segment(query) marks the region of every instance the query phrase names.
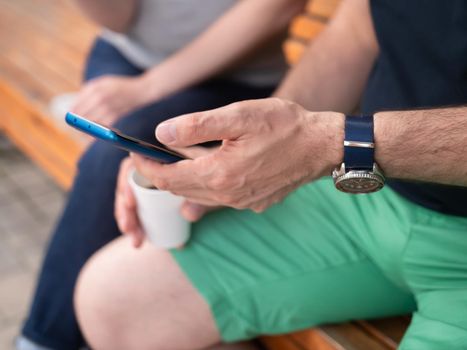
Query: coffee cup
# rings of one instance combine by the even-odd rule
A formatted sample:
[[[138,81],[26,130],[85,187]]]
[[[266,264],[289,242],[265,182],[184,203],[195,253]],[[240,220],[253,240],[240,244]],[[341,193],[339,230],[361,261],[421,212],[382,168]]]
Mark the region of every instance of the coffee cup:
[[[129,172],[129,182],[136,199],[137,207],[137,212],[140,223],[149,241],[158,247],[166,249],[183,247],[189,239],[190,233],[190,223],[181,216],[180,209],[184,198],[165,191],[158,190],[145,178],[134,169]]]

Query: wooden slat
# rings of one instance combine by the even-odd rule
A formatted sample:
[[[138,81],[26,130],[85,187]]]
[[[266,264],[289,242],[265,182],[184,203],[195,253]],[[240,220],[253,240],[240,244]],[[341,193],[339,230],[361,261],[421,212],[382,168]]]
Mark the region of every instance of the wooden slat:
[[[261,338],[261,343],[269,350],[308,350],[308,348],[302,346],[298,343],[289,335],[283,335],[279,336],[269,336]],[[325,349],[313,348],[311,349],[316,350],[323,350]],[[331,350],[336,350],[334,349],[328,349]]]
[[[320,33],[339,5],[342,0],[310,0],[307,5],[305,13],[292,21],[290,28],[291,39],[287,40],[283,46],[287,62],[292,65],[296,64],[300,59],[305,49],[313,39]]]
[[[337,8],[342,0],[312,0],[308,2],[306,10],[309,13],[315,16],[319,16],[325,18],[331,18]]]
[[[317,327],[315,328],[290,334],[291,338],[302,347],[306,349],[329,350],[344,350],[344,348],[333,339],[324,331],[322,327]]]
[[[400,323],[400,318],[380,320],[373,324],[360,321],[334,325],[326,325],[286,335],[278,336],[269,336],[262,339],[270,350],[279,350],[285,348],[292,350],[391,350],[396,349],[400,336],[404,331],[406,327],[406,323]],[[391,324],[392,332],[398,333],[398,338],[388,343],[387,338],[392,335],[384,333],[388,330],[388,324]],[[373,325],[380,325],[379,330]],[[365,327],[361,327],[363,323],[367,323]]]
[[[56,127],[47,116],[41,113],[19,94],[0,80],[0,110],[3,126],[8,137],[24,152],[35,162],[49,173],[62,187],[66,189],[70,187],[75,171],[76,164],[79,157],[83,150],[82,146],[76,141],[64,132]]]
[[[68,1],[47,0],[39,3],[28,0],[0,0],[0,33],[9,33],[0,36],[0,60],[7,63],[0,62],[0,76],[14,85],[21,91],[46,107],[48,102],[51,97],[64,92],[77,89],[80,83],[85,55],[97,32],[96,28],[80,16]]]
[[[67,188],[71,185],[77,160],[83,147],[65,131],[57,127],[47,114],[48,105],[51,98],[65,92],[78,90],[86,54],[99,29],[83,18],[70,1],[56,0],[35,1],[31,0],[0,0],[0,123],[3,130],[16,145],[55,179],[62,187]]]
[[[346,323],[338,325],[326,325],[319,328],[330,338],[335,342],[340,345],[342,349],[349,350],[391,350],[391,348],[360,328],[356,323]]]
[[[318,35],[325,27],[326,23],[318,20],[313,19],[306,15],[302,15],[295,18],[291,23],[290,30],[290,34],[295,38],[299,38],[303,40],[308,41],[312,39]]]
[[[397,317],[382,319],[367,321],[358,321],[357,324],[363,329],[376,339],[377,339],[391,349],[396,349],[410,323],[410,317],[406,316],[401,317]]]
[[[73,1],[53,0],[44,0],[40,2],[29,0],[18,0],[12,1],[4,0],[0,0],[1,9],[11,12],[16,16],[21,16],[16,19],[26,26],[29,24],[34,26],[42,33],[54,40],[59,38],[65,48],[80,48],[84,43],[79,42],[88,37],[89,34],[96,30],[95,25],[82,16],[80,12],[73,4]]]
[[[72,84],[78,83],[81,77],[75,74],[80,72],[84,57],[83,52],[87,47],[90,40],[85,40],[76,47],[70,47],[69,31],[65,38],[61,38],[56,31],[48,31],[39,25],[40,21],[39,19],[27,21],[23,18],[18,27],[11,36],[1,38],[0,42],[2,53],[8,56],[10,52],[21,53],[25,58],[37,65],[43,65],[49,68],[53,72],[59,74],[61,78]],[[7,31],[17,20],[19,10],[11,5],[17,2],[12,2],[7,6],[3,5],[3,9],[0,15],[0,32]],[[86,43],[86,48],[79,48],[85,43]],[[51,22],[47,25],[53,28]],[[75,61],[77,65],[69,63]],[[38,58],[42,58],[39,62]]]
[[[317,328],[310,329],[286,335],[270,336],[264,337],[261,339],[262,343],[266,345],[269,350],[341,350],[345,350],[345,349],[328,336],[321,328],[317,327]]]
[[[302,56],[306,46],[306,44],[301,41],[292,38],[288,38],[284,43],[283,46],[284,54],[285,52],[287,62],[291,65],[295,64],[299,61]]]

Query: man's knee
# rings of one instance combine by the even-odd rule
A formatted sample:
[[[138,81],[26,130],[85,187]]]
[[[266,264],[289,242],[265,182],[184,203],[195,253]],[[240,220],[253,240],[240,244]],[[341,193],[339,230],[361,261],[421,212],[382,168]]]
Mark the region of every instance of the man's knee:
[[[113,345],[122,344],[124,339],[120,339],[123,335],[116,331],[123,326],[121,324],[125,316],[122,312],[127,300],[121,304],[117,301],[125,296],[122,292],[122,286],[119,286],[119,281],[112,277],[116,272],[115,270],[119,264],[112,264],[110,255],[116,242],[113,242],[96,253],[86,264],[83,268],[80,274],[76,285],[74,299],[76,314],[84,335],[93,347],[100,349],[112,348]]]
[[[168,252],[156,249],[147,243],[141,250],[134,249],[126,237],[115,241],[104,248],[90,259],[80,274],[75,293],[75,305],[77,317],[84,334],[92,347],[98,349],[144,349],[148,348],[167,349],[192,349],[195,343],[198,348],[213,344],[219,340],[219,336],[207,305],[188,281]]]

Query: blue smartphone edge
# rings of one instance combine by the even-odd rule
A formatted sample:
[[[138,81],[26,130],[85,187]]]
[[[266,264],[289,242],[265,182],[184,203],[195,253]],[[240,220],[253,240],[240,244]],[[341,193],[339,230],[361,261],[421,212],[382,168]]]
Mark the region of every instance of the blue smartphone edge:
[[[78,115],[68,112],[65,118],[66,122],[71,126],[77,129],[94,137],[104,140],[114,142],[117,140],[117,134],[112,130],[98,124],[94,122],[88,120]]]
[[[151,158],[163,163],[173,163],[185,159],[180,156],[168,152],[155,146],[133,138],[126,137],[117,132],[85,118],[70,112],[65,115],[65,120],[67,124],[79,130],[92,136],[111,143],[118,147],[130,152],[138,153],[149,158]]]

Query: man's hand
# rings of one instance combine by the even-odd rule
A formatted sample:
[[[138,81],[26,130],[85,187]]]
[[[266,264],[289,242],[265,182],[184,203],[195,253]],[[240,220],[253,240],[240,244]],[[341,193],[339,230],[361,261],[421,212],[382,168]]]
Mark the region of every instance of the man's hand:
[[[142,245],[144,238],[144,234],[139,222],[136,209],[137,209],[135,197],[128,182],[128,178],[130,171],[133,167],[133,164],[130,158],[126,158],[121,162],[117,183],[114,208],[114,215],[118,226],[121,232],[132,237],[134,247],[138,248]]]
[[[115,197],[114,214],[118,226],[121,232],[132,237],[133,245],[135,248],[139,248],[142,244],[145,236],[140,224],[137,214],[137,207],[136,200],[128,181],[129,172],[134,166],[130,158],[127,158],[122,161],[118,177],[116,193]],[[183,216],[188,220],[194,222],[199,220],[207,213],[218,208],[193,203],[189,201],[185,201],[180,209]]]
[[[182,116],[160,124],[156,131],[157,138],[163,143],[171,147],[185,147],[212,140],[223,140],[221,147],[207,155],[191,160],[185,160],[169,165],[160,164],[133,154],[134,166],[158,188],[183,196],[193,203],[208,205],[221,205],[241,209],[249,208],[257,212],[263,211],[273,204],[281,200],[300,185],[329,174],[334,167],[342,161],[342,150],[344,117],[341,113],[327,112],[308,112],[298,105],[288,101],[273,98],[240,102],[219,109]]]
[[[85,116],[90,119],[108,126],[112,125],[120,118],[149,102],[145,97],[145,88],[143,80],[139,78],[129,77],[105,76],[90,81],[83,86],[71,110],[74,113]]]

